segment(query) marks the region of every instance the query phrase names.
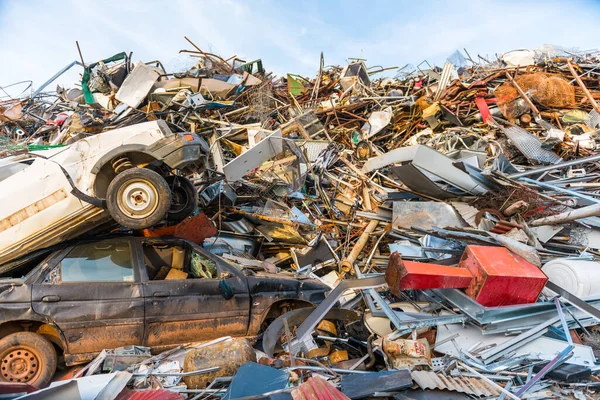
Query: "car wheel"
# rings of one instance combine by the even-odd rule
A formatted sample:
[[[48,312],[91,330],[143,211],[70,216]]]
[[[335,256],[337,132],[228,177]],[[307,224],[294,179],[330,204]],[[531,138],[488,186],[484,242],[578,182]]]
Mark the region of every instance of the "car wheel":
[[[57,362],[57,355],[53,346],[47,339],[40,335],[32,332],[18,332],[9,335],[0,340],[0,382],[26,383],[39,388],[43,388],[49,384],[56,370]]]
[[[166,180],[159,174],[149,169],[137,168],[131,168],[122,172],[115,177],[110,184],[107,191],[107,207],[113,219],[124,227],[132,229],[143,229],[148,228],[158,223],[165,218],[171,203],[171,194]]]
[[[166,178],[167,183],[171,191],[171,203],[167,217],[170,221],[177,222],[181,221],[193,213],[198,204],[198,193],[194,185],[189,179],[179,176],[172,175]]]

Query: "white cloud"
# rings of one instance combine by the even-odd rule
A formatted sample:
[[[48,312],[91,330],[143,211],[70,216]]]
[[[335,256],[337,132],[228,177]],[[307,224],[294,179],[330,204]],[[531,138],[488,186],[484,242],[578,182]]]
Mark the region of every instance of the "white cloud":
[[[19,80],[32,79],[38,86],[68,63],[79,58],[74,41],[79,40],[85,61],[89,63],[108,57],[121,51],[133,51],[135,59],[147,61],[159,59],[165,63],[177,61],[179,49],[194,49],[182,36],[187,36],[205,51],[209,50],[227,58],[234,55],[251,60],[262,57],[285,67],[316,65],[317,58],[311,58],[297,41],[284,20],[278,22],[274,16],[266,14],[245,3],[230,0],[220,1],[215,0],[199,2],[188,0],[175,1],[167,3],[155,1],[80,1],[73,0],[48,3],[36,3],[24,2],[4,3],[0,11],[0,33],[3,38],[11,37],[15,39],[0,41],[0,51],[3,61],[0,65],[0,85],[6,85]],[[61,84],[73,84],[62,79]]]

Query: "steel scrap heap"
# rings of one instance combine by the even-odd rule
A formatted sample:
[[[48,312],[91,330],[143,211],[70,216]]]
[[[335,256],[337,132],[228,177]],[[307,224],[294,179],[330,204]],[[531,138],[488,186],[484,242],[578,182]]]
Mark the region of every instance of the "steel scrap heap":
[[[91,64],[76,61],[84,71],[76,87],[47,92],[51,80],[29,95],[0,101],[0,152],[7,157],[71,146],[118,129],[122,131],[158,119],[173,132],[191,132],[204,141],[209,160],[204,168],[182,172],[196,187],[200,215],[177,223],[161,222],[132,236],[177,236],[188,239],[250,275],[268,274],[321,281],[331,291],[309,309],[292,302],[268,314],[255,337],[222,330],[214,341],[186,344],[152,357],[149,343],[104,350],[69,382],[81,385],[95,378],[104,398],[133,398],[139,390],[153,390],[158,398],[340,398],[379,397],[421,399],[440,391],[440,398],[557,398],[598,399],[600,363],[600,220],[600,52],[546,46],[533,50],[516,50],[488,59],[457,51],[441,66],[370,67],[366,60],[353,59],[345,66],[327,66],[322,55],[316,76],[275,76],[260,59],[249,61],[207,53],[186,38],[193,49],[180,51],[195,59],[191,69],[167,72],[160,61],[136,62],[125,52]],[[69,390],[68,384],[44,390]],[[0,165],[0,183],[6,177]],[[121,229],[109,224],[107,232]]]

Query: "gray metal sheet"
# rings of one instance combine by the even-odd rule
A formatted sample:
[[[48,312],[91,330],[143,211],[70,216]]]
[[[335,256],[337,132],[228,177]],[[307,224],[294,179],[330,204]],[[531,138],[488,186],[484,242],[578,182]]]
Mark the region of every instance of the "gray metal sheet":
[[[281,130],[277,130],[250,149],[246,151],[239,156],[232,160],[223,167],[224,174],[229,182],[233,182],[238,180],[259,166],[266,161],[272,158],[283,151],[282,136]]]
[[[462,227],[466,225],[452,206],[448,204],[439,202],[407,202],[395,201],[393,204],[393,217],[392,224],[393,228],[406,228],[415,227],[423,229],[431,229],[431,227]]]
[[[410,189],[418,193],[430,196],[441,200],[458,197],[458,195],[442,189],[437,184],[432,181],[416,167],[410,163],[405,165],[392,167],[392,171],[400,180],[400,181]]]
[[[412,162],[417,167],[437,176],[442,180],[467,192],[474,194],[483,194],[488,191],[471,178],[468,174],[457,168],[453,164],[455,161],[431,148],[424,146],[419,146]]]

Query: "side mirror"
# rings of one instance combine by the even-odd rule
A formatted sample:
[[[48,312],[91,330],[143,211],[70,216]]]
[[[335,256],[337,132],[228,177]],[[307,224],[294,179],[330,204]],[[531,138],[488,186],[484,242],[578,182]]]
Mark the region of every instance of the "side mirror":
[[[225,300],[229,300],[230,299],[234,296],[234,292],[232,288],[226,280],[222,277],[219,281],[219,287],[221,294]]]

